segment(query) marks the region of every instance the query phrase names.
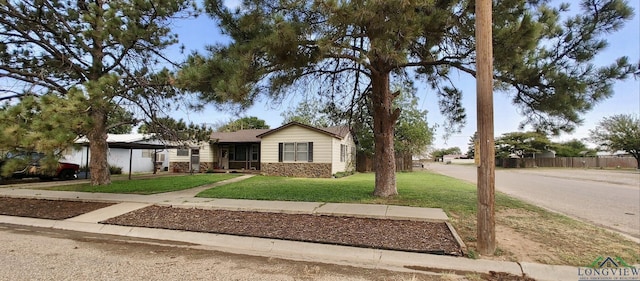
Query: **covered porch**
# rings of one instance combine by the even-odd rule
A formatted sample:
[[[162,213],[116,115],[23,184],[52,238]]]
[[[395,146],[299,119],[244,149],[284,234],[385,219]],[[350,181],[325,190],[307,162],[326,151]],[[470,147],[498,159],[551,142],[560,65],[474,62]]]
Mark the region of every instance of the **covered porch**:
[[[218,161],[214,166],[214,170],[219,171],[240,171],[244,172],[251,171],[261,171],[261,140],[256,136],[269,130],[267,129],[247,129],[233,132],[214,132],[211,136],[211,144],[215,156],[214,161]]]
[[[260,143],[219,143],[216,145],[218,150],[217,153],[218,156],[216,169],[225,171],[230,170],[242,171],[251,170],[260,171]]]

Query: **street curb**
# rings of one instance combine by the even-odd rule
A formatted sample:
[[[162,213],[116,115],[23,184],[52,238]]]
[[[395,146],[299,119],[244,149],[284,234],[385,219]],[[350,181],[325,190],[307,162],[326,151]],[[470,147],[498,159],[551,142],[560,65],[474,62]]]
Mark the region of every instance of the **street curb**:
[[[468,253],[468,249],[466,245],[458,234],[455,230],[453,226],[447,221],[445,223],[452,235],[456,241],[461,250],[464,257],[466,257]]]

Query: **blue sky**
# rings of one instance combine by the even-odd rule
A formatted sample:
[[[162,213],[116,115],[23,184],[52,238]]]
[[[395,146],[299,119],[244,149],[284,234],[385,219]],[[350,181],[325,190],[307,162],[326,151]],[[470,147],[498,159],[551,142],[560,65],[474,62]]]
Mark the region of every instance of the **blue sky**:
[[[421,108],[428,110],[427,121],[431,124],[439,124],[433,147],[440,148],[459,146],[463,152],[467,150],[467,144],[470,137],[476,130],[476,114],[475,79],[465,74],[452,77],[464,94],[463,103],[467,113],[467,123],[461,133],[451,136],[448,140],[444,140],[442,125],[445,121],[438,111],[437,98],[434,93],[425,87],[419,87],[418,94],[421,100],[419,104]],[[596,105],[590,112],[583,116],[584,123],[571,134],[564,134],[552,140],[556,141],[587,138],[589,130],[594,128],[597,122],[604,117],[622,113],[629,114],[640,114],[640,76],[637,80],[632,77],[625,81],[617,82],[614,87],[614,96]],[[213,124],[246,116],[256,116],[265,120],[273,129],[283,123],[280,113],[298,102],[293,98],[287,98],[279,106],[267,100],[258,101],[253,107],[237,116],[232,112],[221,111],[210,105],[203,112],[179,112],[173,117],[181,118],[196,123],[208,123]],[[631,62],[637,62],[640,58],[640,22],[638,14],[640,10],[640,1],[628,1],[634,10],[635,17],[625,25],[623,29],[607,37],[609,45],[605,51],[601,53],[595,62],[596,66],[610,64],[616,58],[620,56],[628,56]],[[208,18],[207,14],[202,14],[199,18],[181,21],[174,24],[174,30],[179,36],[180,44],[184,44],[187,50],[202,50],[204,46],[227,41],[228,39],[221,35],[214,21]],[[494,92],[494,118],[495,136],[510,132],[518,131],[518,125],[523,119],[522,115],[518,113],[517,108],[511,104],[507,94],[500,92]],[[179,60],[187,55],[176,52],[173,59]],[[229,1],[228,5],[235,5],[236,1]],[[572,10],[577,10],[577,5],[572,4]]]

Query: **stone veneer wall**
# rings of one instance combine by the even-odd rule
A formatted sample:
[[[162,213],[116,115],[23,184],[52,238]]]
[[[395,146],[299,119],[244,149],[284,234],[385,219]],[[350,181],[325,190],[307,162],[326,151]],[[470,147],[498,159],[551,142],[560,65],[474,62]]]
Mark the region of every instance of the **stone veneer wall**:
[[[170,162],[169,165],[169,171],[172,172],[182,173],[186,173],[190,172],[190,163],[188,162]],[[199,170],[194,172],[200,173],[204,173],[210,170],[213,170],[214,164],[213,162],[201,162],[200,165]]]
[[[331,163],[261,163],[261,170],[263,174],[273,176],[301,177],[316,178],[328,178],[332,177],[331,170]]]
[[[169,172],[185,173],[189,172],[189,168],[190,164],[189,162],[170,162],[169,165]]]
[[[214,163],[212,162],[200,162],[200,167],[199,172],[201,173],[205,173],[209,171],[214,169]]]

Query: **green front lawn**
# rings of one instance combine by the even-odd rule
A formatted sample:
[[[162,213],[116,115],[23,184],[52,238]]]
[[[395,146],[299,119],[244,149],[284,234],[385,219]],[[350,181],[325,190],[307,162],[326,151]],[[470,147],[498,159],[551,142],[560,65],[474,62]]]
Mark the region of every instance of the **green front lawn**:
[[[421,172],[413,173],[397,173],[397,184],[399,195],[389,199],[384,199],[373,196],[374,182],[374,173],[357,174],[347,177],[335,179],[317,179],[257,176],[238,182],[200,192],[197,196],[202,197],[245,199],[295,201],[320,202],[365,203],[399,205],[422,207],[441,208],[448,212],[476,213],[476,187],[472,184],[438,174]],[[524,207],[525,205],[502,194],[497,194],[498,206],[515,206]]]
[[[98,186],[92,186],[89,184],[79,184],[62,186],[58,186],[43,188],[48,190],[69,191],[91,192],[112,193],[143,194],[154,194],[188,189],[229,179],[239,176],[238,174],[197,174],[195,175],[163,176],[163,177],[127,180],[113,180],[110,185]]]
[[[385,204],[423,207],[442,208],[449,216],[456,230],[470,249],[470,256],[475,256],[474,251],[476,239],[476,212],[477,208],[476,185],[438,174],[426,172],[397,173],[397,186],[399,195],[389,198],[378,198],[373,196],[374,174],[360,174],[338,179],[315,179],[257,176],[238,182],[206,190],[196,196],[203,197],[267,200]],[[504,255],[507,260],[532,261],[541,263],[586,266],[599,256],[621,257],[628,263],[640,263],[640,246],[606,230],[550,212],[500,193],[496,193],[496,217],[498,248],[495,255]],[[535,247],[531,249],[519,247],[510,247],[506,241],[519,241]]]

